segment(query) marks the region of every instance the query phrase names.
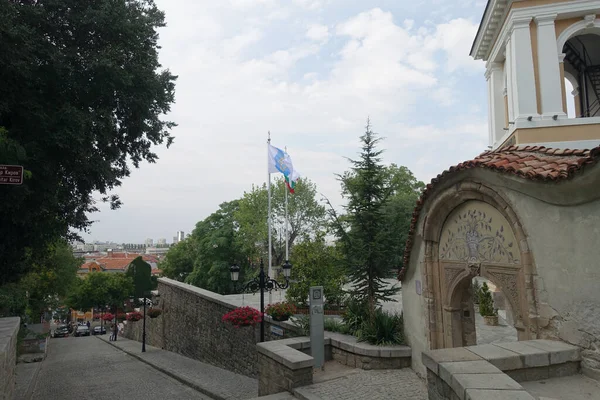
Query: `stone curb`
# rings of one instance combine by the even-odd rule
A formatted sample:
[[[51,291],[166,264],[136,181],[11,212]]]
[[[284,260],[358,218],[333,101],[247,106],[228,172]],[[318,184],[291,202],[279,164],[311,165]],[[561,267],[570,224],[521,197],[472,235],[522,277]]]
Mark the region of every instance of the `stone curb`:
[[[112,346],[134,358],[171,377],[174,379],[195,390],[216,400],[227,400],[226,398],[207,389],[201,386],[190,380],[179,375],[175,372],[169,369],[163,367],[143,358],[136,354],[126,350],[107,340],[100,337],[96,336],[96,338]]]
[[[308,392],[302,388],[297,388],[293,390],[294,397],[295,396],[302,400],[323,400],[321,397]]]

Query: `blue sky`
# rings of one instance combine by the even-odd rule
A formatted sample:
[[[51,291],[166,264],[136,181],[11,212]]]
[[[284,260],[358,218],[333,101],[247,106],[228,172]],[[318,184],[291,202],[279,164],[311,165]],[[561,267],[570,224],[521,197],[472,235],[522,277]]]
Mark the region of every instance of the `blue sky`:
[[[191,231],[196,223],[215,211],[220,203],[240,197],[244,191],[266,180],[266,135],[271,130],[273,146],[287,146],[297,170],[317,184],[319,190],[338,205],[342,202],[335,176],[350,167],[345,157],[356,157],[367,117],[371,118],[373,129],[383,136],[384,160],[406,166],[425,183],[451,165],[470,159],[487,149],[487,98],[483,62],[470,59],[469,51],[486,2],[482,0],[434,0],[416,1],[384,0],[157,0],[158,6],[166,12],[167,27],[160,30],[161,63],[177,75],[176,102],[169,117],[180,125],[174,129],[175,142],[170,149],[158,148],[159,161],[153,165],[142,165],[117,191],[125,204],[115,212],[104,206],[91,218],[97,220],[86,240],[112,240],[118,242],[143,242],[145,238],[165,238],[170,242],[177,230]]]

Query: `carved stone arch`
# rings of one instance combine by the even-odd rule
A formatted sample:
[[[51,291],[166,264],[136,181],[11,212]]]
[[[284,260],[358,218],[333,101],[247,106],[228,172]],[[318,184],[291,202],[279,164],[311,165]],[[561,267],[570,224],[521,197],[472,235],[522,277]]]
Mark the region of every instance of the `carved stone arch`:
[[[511,205],[504,196],[487,186],[473,181],[464,181],[445,190],[434,197],[423,225],[422,233],[427,252],[424,262],[425,274],[423,293],[426,298],[427,310],[427,320],[429,324],[429,340],[431,348],[437,348],[462,346],[469,337],[474,337],[474,317],[473,319],[473,333],[459,324],[468,316],[472,317],[472,299],[470,307],[465,301],[465,293],[470,290],[471,279],[476,275],[480,275],[496,284],[506,296],[515,317],[519,340],[525,340],[537,337],[537,326],[536,322],[537,304],[531,283],[535,274],[535,268],[527,240],[527,235]],[[482,235],[474,231],[461,231],[464,236],[463,251],[457,250],[461,254],[453,253],[454,257],[447,257],[449,251],[448,242],[449,232],[442,232],[456,212],[472,205],[480,205],[498,220],[502,218],[502,229],[507,230],[505,235],[498,231],[502,238],[501,246],[494,244],[501,239],[494,239],[494,235]],[[465,219],[470,218],[469,223],[482,223],[490,234],[489,216],[475,209],[464,214]],[[479,243],[476,248],[477,253],[472,253],[474,242]],[[489,242],[482,247],[483,240]],[[465,221],[464,226],[470,225]]]

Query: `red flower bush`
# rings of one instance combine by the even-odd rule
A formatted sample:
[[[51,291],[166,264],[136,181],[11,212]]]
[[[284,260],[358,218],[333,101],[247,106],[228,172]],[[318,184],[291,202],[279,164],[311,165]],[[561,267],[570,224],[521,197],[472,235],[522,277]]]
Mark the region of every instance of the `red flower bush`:
[[[114,320],[114,316],[115,317],[112,313],[105,313],[102,317],[103,320],[106,321],[110,321]]]
[[[222,317],[222,321],[231,323],[236,328],[243,326],[254,326],[261,322],[261,313],[253,307],[247,306],[237,308],[229,312]]]
[[[117,315],[117,320],[121,322],[125,320],[127,318],[127,314],[122,312],[119,312]]]
[[[269,304],[265,310],[265,313],[271,317],[276,320],[284,320],[295,314],[296,314],[296,308],[293,304],[285,302],[281,302],[279,303]]]
[[[126,319],[129,321],[138,321],[143,318],[143,315],[139,312],[138,312],[135,311],[128,314],[127,313]]]

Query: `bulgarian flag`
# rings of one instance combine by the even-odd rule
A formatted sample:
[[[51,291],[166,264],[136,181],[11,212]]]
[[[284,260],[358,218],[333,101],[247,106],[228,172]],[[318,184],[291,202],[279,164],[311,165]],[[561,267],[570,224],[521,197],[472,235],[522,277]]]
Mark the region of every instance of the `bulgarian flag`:
[[[291,158],[288,153],[280,149],[269,144],[269,173],[282,173],[285,178],[286,185],[291,193],[293,193],[298,179],[300,177],[297,171],[295,171]]]
[[[296,170],[293,170],[291,175],[289,176],[285,176],[285,182],[287,187],[292,194],[295,193],[295,189],[297,181],[300,177]]]

